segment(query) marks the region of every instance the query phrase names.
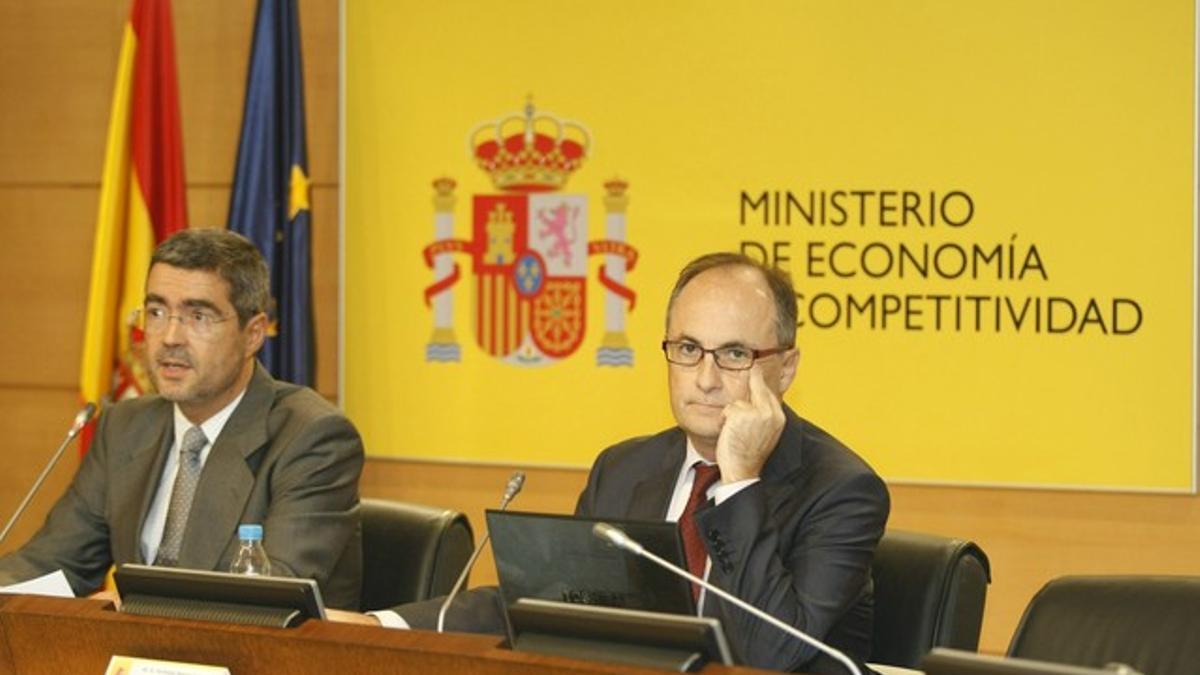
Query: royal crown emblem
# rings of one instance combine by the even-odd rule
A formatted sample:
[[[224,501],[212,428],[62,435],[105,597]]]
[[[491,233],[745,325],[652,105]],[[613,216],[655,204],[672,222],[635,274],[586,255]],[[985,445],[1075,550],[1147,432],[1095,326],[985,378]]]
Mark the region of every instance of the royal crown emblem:
[[[550,114],[536,114],[532,102],[528,102],[523,115],[513,115],[479,125],[468,136],[469,149],[478,166],[490,176],[497,190],[520,192],[542,192],[562,189],[573,172],[579,168],[588,154],[590,134],[581,124],[560,119]]]
[[[477,166],[488,174],[498,193],[472,196],[472,239],[454,239],[455,180],[446,176],[434,180],[434,241],[423,250],[425,264],[433,270],[434,281],[425,291],[426,304],[433,309],[434,331],[425,351],[427,362],[459,362],[464,357],[453,326],[453,287],[461,277],[461,267],[452,259],[455,253],[471,254],[475,282],[471,314],[476,346],[490,356],[521,366],[549,365],[576,353],[586,335],[586,281],[588,256],[605,255],[598,277],[605,290],[605,333],[596,355],[599,366],[632,365],[633,354],[624,331],[626,313],[632,310],[637,296],[624,282],[637,262],[637,251],[625,241],[628,182],[616,178],[605,183],[606,238],[588,242],[588,197],[560,192],[591,154],[591,135],[582,124],[536,110],[530,100],[522,112],[480,124],[468,134],[468,149]]]

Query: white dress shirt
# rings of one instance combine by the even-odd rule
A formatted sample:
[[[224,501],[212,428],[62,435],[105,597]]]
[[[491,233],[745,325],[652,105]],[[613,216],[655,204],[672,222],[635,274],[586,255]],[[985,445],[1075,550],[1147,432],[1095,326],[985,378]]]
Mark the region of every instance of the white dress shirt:
[[[180,462],[179,453],[184,435],[194,424],[187,419],[177,404],[174,405],[174,441],[167,456],[159,482],[145,520],[141,534],[140,545],[142,560],[149,564],[154,561],[163,535],[169,504]],[[200,453],[200,463],[203,467],[217,438],[244,395],[244,390],[232,402],[199,425],[207,440]]]

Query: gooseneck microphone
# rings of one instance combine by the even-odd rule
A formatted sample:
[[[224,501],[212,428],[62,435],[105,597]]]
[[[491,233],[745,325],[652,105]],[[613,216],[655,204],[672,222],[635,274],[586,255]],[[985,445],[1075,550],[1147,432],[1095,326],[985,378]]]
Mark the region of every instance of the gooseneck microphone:
[[[437,622],[437,632],[444,632],[445,617],[450,605],[463,586],[478,557],[490,539],[490,533],[487,533],[480,542],[465,565],[451,590],[443,602],[439,610]],[[521,490],[525,479],[525,473],[521,471],[515,471],[510,478],[503,494],[499,509],[503,511]]]
[[[515,471],[509,480],[504,491],[499,509],[504,511],[513,499],[521,490],[526,477],[524,472],[520,471]]]
[[[14,513],[8,521],[0,535],[0,544],[4,541],[13,527],[58,461],[70,442],[74,440],[95,414],[98,406],[94,403],[88,402],[76,415],[72,424],[65,437]]]
[[[593,535],[619,548],[633,554],[647,559],[675,574],[701,586],[708,591],[824,653],[841,663],[854,675],[861,675],[861,671],[853,661],[842,652],[814,638],[752,605],[670,563],[646,549],[623,531],[607,523],[600,522],[593,525]]]

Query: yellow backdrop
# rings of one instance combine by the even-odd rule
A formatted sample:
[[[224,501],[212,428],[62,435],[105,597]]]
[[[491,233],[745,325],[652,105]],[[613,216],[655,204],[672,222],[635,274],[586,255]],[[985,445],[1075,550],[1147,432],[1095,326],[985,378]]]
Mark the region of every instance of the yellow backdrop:
[[[585,467],[606,444],[671,425],[660,342],[667,291],[680,265],[704,251],[741,249],[790,269],[801,297],[801,371],[787,401],[849,444],[891,480],[1167,490],[1192,490],[1194,470],[1195,13],[1192,1],[959,2],[952,0],[585,3],[537,1],[424,3],[361,0],[346,6],[345,405],[374,455]],[[586,154],[561,188],[532,199],[500,189],[468,149],[497,136],[493,123],[512,115],[498,136],[520,135],[529,100],[540,132],[586,145]],[[475,196],[509,194],[510,223]],[[553,145],[529,161],[570,161],[569,144]],[[624,181],[623,198],[606,203],[606,183]],[[486,262],[513,261],[522,272],[492,273]],[[600,348],[608,361],[632,358],[632,365],[598,365]],[[632,304],[609,288],[632,291]]]

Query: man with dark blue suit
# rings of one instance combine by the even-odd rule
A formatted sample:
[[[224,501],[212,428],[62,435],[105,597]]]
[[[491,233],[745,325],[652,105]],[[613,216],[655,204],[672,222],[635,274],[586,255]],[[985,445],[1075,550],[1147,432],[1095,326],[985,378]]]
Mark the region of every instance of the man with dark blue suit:
[[[697,258],[682,270],[669,301],[663,350],[667,363],[671,405],[677,426],[654,435],[632,439],[606,449],[596,460],[576,507],[577,515],[601,518],[679,521],[692,572],[862,662],[870,654],[873,612],[871,561],[888,516],[889,498],[884,483],[865,462],[835,438],[794,413],[780,400],[795,378],[799,356],[795,343],[797,305],[789,277],[740,254],[718,253]],[[817,673],[843,673],[843,667],[779,630],[718,599],[706,597],[696,589],[702,613],[720,618],[739,662],[754,666]],[[503,632],[502,609],[494,592],[472,591],[456,599],[445,624],[452,630]],[[434,627],[439,601],[396,607],[396,614],[412,627]]]

